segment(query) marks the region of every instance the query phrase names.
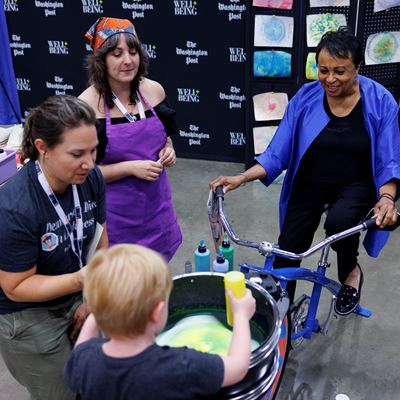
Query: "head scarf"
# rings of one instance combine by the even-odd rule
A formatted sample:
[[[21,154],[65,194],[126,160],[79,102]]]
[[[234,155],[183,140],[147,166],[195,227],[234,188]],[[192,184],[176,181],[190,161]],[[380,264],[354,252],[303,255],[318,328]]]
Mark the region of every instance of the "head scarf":
[[[89,30],[84,36],[89,40],[91,48],[94,52],[104,44],[107,39],[116,34],[121,33],[128,33],[137,36],[133,23],[126,19],[122,19],[105,17],[101,17],[91,26]]]

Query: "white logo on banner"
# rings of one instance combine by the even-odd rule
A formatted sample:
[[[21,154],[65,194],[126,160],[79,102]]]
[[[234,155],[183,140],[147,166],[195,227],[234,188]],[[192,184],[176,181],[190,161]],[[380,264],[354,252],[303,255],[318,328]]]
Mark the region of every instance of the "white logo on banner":
[[[206,133],[204,133],[200,131],[198,126],[190,123],[189,127],[189,131],[187,131],[179,130],[179,136],[189,138],[189,146],[196,145],[201,145],[201,140],[204,139],[209,139],[210,135]]]
[[[89,14],[98,13],[103,13],[103,0],[81,0],[82,2],[82,9],[83,13]]]
[[[178,102],[199,103],[200,101],[200,95],[199,97],[200,92],[198,89],[182,88],[177,88],[178,96]]]
[[[230,92],[231,93],[227,94],[221,92],[219,93],[219,97],[221,100],[225,100],[229,102],[229,109],[240,108],[242,108],[242,102],[246,99],[245,95],[239,94],[241,93],[241,89],[235,86],[231,86],[230,88]]]
[[[64,95],[66,94],[66,90],[74,90],[73,85],[72,85],[65,83],[63,78],[59,76],[54,76],[54,82],[50,82],[46,81],[46,88],[55,90],[55,95]]]
[[[179,1],[175,0],[173,1],[174,5],[174,11],[175,15],[187,16],[188,15],[192,16],[193,15],[197,15],[197,1]]]
[[[142,2],[142,0],[133,0],[130,2],[122,1],[121,5],[122,9],[133,10],[132,13],[132,17],[133,19],[138,18],[144,18],[145,16],[145,11],[152,10],[154,10],[154,6],[152,3]]]
[[[24,56],[25,54],[24,50],[27,49],[31,49],[31,45],[30,43],[22,42],[21,40],[21,36],[12,33],[11,38],[10,47],[12,50],[14,56]]]
[[[150,59],[156,59],[157,56],[156,51],[156,45],[152,44],[146,44],[142,43],[142,47],[143,47],[147,54]]]
[[[17,90],[20,91],[31,91],[31,83],[30,79],[24,78],[16,78],[16,82]]]
[[[246,142],[245,140],[244,133],[242,132],[229,132],[230,136],[230,144],[234,146],[244,146]]]
[[[202,56],[208,56],[208,51],[204,50],[197,49],[197,42],[187,41],[186,43],[187,49],[176,48],[176,54],[178,55],[182,55],[186,57],[186,65],[193,64],[198,64],[199,62],[199,57]]]
[[[220,11],[224,11],[228,12],[228,19],[229,21],[236,20],[242,20],[242,15],[246,9],[246,5],[241,3],[242,0],[229,0],[229,4],[218,2],[218,10]]]
[[[4,0],[3,3],[4,7],[4,11],[9,12],[17,12],[19,11],[18,4],[18,0]]]
[[[38,8],[43,8],[46,17],[49,16],[56,16],[56,9],[59,8],[64,8],[64,4],[62,2],[50,1],[41,1],[35,0],[35,7]]]
[[[58,54],[67,55],[69,54],[68,49],[68,42],[64,41],[54,41],[48,40],[49,52],[49,54]]]
[[[233,63],[241,63],[245,62],[246,58],[245,56],[244,49],[243,48],[233,47],[229,47],[229,61]]]

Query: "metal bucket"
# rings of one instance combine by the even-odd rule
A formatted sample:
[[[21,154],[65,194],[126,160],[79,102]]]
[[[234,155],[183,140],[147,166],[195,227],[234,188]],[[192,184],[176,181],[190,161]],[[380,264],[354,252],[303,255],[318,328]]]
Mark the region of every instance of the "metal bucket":
[[[258,340],[262,332],[262,339],[259,346],[251,353],[250,367],[246,377],[239,383],[221,390],[215,395],[206,399],[254,400],[267,398],[272,400],[276,385],[276,380],[281,371],[282,365],[282,358],[280,354],[278,345],[281,334],[281,322],[277,305],[271,295],[263,287],[246,280],[246,286],[251,290],[256,302],[256,311],[251,321],[251,333],[257,332]],[[225,310],[225,296],[223,278],[224,274],[210,273],[194,273],[174,277],[174,283],[169,302],[169,315],[167,326],[175,323],[180,319],[203,310]]]

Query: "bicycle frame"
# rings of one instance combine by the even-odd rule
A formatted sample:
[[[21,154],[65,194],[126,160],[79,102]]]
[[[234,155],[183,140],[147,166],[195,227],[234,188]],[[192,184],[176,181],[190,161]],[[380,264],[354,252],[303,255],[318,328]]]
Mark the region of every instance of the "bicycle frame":
[[[336,281],[326,277],[326,270],[329,266],[328,260],[329,250],[332,243],[375,226],[375,219],[368,220],[356,226],[328,237],[315,245],[305,252],[298,254],[279,249],[278,245],[268,242],[257,243],[241,239],[236,235],[224,213],[223,206],[223,196],[222,187],[218,187],[214,198],[213,209],[208,212],[214,216],[212,231],[217,242],[222,235],[216,228],[220,223],[219,229],[223,227],[232,241],[239,245],[257,249],[259,253],[266,257],[265,263],[263,268],[246,264],[240,264],[242,272],[247,273],[251,270],[263,274],[267,273],[277,279],[280,283],[282,288],[285,289],[288,281],[297,280],[307,281],[313,283],[311,296],[304,295],[298,300],[302,300],[305,298],[309,300],[309,308],[302,329],[292,335],[290,339],[295,340],[299,338],[311,339],[313,333],[320,332],[326,335],[329,329],[330,324],[334,311],[334,306],[341,284]],[[296,260],[301,260],[315,253],[320,250],[322,250],[321,256],[318,263],[316,271],[311,270],[303,267],[295,268],[294,267],[273,269],[273,260],[276,255],[286,258]],[[321,326],[317,318],[317,314],[322,288],[325,288],[331,292],[332,296],[330,308],[325,321]],[[366,317],[371,317],[372,312],[358,305],[353,312]],[[214,220],[216,215],[218,216],[218,221]]]

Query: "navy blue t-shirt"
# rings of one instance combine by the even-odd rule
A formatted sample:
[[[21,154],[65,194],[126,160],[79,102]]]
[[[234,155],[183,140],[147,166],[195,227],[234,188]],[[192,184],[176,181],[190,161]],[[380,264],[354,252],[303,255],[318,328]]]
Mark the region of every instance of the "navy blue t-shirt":
[[[70,240],[65,228],[38,180],[34,162],[32,160],[0,189],[0,269],[9,272],[23,272],[37,265],[37,274],[50,275],[59,275],[74,272],[79,269],[79,260],[72,250]],[[96,222],[103,224],[106,218],[105,203],[105,186],[103,178],[99,169],[95,167],[89,174],[84,183],[77,186],[83,217],[83,264],[87,263],[85,248],[93,237],[96,227]],[[0,287],[0,314],[9,313],[27,308],[46,307],[67,301],[72,295],[64,296],[47,302],[15,302],[8,299]],[[74,208],[72,186],[69,186],[64,193],[56,195],[65,213],[70,219],[72,225],[74,222],[73,214]]]
[[[73,350],[66,364],[64,374],[67,385],[75,393],[80,394],[82,400],[97,400],[101,399],[126,400],[187,400],[194,399],[198,396],[206,396],[217,392],[221,387],[223,381],[224,369],[222,358],[214,354],[202,353],[185,347],[181,348],[172,348],[165,346],[152,345],[139,354],[131,357],[119,358],[107,356],[102,349],[102,345],[108,339],[92,339],[83,343]]]

